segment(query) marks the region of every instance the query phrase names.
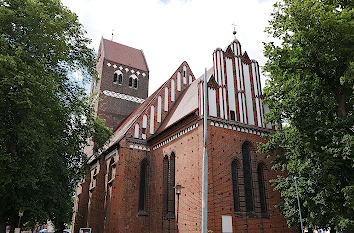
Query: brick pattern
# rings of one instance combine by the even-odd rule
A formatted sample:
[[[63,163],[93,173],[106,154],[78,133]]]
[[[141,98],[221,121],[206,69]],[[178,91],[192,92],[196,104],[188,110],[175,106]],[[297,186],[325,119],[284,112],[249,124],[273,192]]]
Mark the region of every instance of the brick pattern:
[[[208,144],[209,170],[209,201],[208,205],[209,209],[209,228],[215,232],[221,232],[222,226],[221,215],[233,216],[233,232],[240,232],[256,233],[263,232],[293,232],[287,226],[284,218],[274,206],[281,201],[280,194],[272,189],[268,180],[276,178],[276,173],[270,169],[270,158],[256,152],[256,145],[260,142],[264,142],[264,139],[257,135],[235,131],[228,129],[216,127],[209,127],[208,138],[210,139]],[[247,213],[246,209],[242,157],[241,149],[242,145],[246,141],[251,142],[251,163],[254,203],[255,209],[254,213]],[[262,217],[261,212],[258,183],[257,168],[258,163],[265,163],[264,172],[268,217]],[[238,176],[240,204],[240,212],[234,213],[231,167],[231,163],[235,158],[238,162],[239,170]]]
[[[104,157],[101,157],[98,162],[99,163],[99,167],[98,172],[95,178],[96,180],[94,189],[92,186],[89,190],[89,194],[90,198],[89,200],[88,209],[87,226],[91,228],[92,228],[92,232],[101,233],[105,231],[103,231],[104,223],[104,211],[105,189],[105,183],[106,169]]]
[[[125,141],[120,142],[119,156],[119,160],[116,165],[115,170],[115,177],[111,184],[112,190],[111,194],[110,205],[107,216],[105,232],[116,233],[120,233],[140,232],[144,233],[150,232],[150,204],[150,193],[153,192],[149,183],[151,179],[149,179],[151,175],[151,165],[153,161],[151,161],[149,153],[146,151],[130,149]],[[140,167],[141,161],[146,158],[149,164],[147,167],[147,199],[146,208],[148,215],[146,216],[139,216],[138,212],[139,208],[139,195],[140,173]]]
[[[201,137],[202,134],[201,127],[200,127],[187,133],[170,143],[158,148],[152,152],[153,156],[156,160],[154,171],[155,176],[152,177],[151,185],[155,192],[151,195],[152,204],[155,208],[152,212],[153,216],[152,223],[152,232],[168,232],[169,224],[168,219],[163,218],[163,212],[162,208],[163,204],[163,184],[162,175],[158,175],[163,173],[163,157],[174,153],[176,157],[175,164],[175,185],[179,184],[183,186],[182,192],[180,197],[179,210],[179,232],[195,232],[196,228],[201,225],[201,181],[202,177],[201,168],[202,164],[201,160],[202,156]],[[170,231],[175,232],[176,217],[175,219],[170,219]],[[175,217],[177,214],[177,203],[175,203]],[[177,197],[174,201],[177,202]]]
[[[176,227],[176,218],[167,219],[163,213],[163,157],[174,153],[176,157],[175,168],[175,183],[184,186],[180,197],[179,210],[179,232],[197,232],[201,225],[202,162],[203,148],[203,127],[200,119],[198,126],[170,142],[150,151],[130,148],[130,144],[137,144],[125,138],[120,142],[119,159],[115,168],[115,175],[111,188],[111,196],[108,207],[105,221],[103,208],[104,198],[98,194],[97,189],[104,194],[104,188],[100,188],[100,182],[105,183],[101,173],[106,172],[101,158],[100,162],[102,165],[98,174],[96,187],[92,193],[87,226],[92,228],[96,232],[122,233],[137,232],[147,233],[152,232],[174,232]],[[295,232],[294,229],[289,229],[284,218],[274,206],[281,201],[280,194],[272,189],[267,180],[276,178],[276,173],[270,169],[270,158],[256,152],[256,144],[265,140],[259,135],[237,131],[231,129],[218,127],[211,125],[209,120],[208,129],[208,151],[209,175],[208,228],[216,233],[222,230],[222,215],[232,216],[233,222],[233,232],[257,233],[262,232]],[[251,162],[253,189],[255,211],[251,213],[246,213],[241,147],[247,141],[251,143]],[[149,161],[147,180],[147,216],[140,216],[138,211],[140,175],[140,163],[145,158]],[[190,118],[171,128],[143,147],[151,147],[158,144],[181,130],[197,123],[198,118]],[[264,171],[267,206],[267,216],[261,215],[257,168],[258,163],[264,164]],[[233,202],[231,163],[235,159],[239,167],[238,180],[239,185],[240,211],[235,214]],[[177,209],[177,197],[175,203],[175,216]]]
[[[90,175],[91,174],[87,173],[84,180],[80,185],[81,185],[81,193],[76,197],[77,207],[74,214],[73,228],[73,232],[78,233],[80,228],[83,228],[87,226],[87,218],[89,193]]]

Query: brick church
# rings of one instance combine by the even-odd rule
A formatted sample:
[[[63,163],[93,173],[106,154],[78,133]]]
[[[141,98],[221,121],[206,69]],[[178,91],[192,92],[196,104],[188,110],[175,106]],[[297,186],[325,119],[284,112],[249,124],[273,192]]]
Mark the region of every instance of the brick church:
[[[149,70],[143,51],[102,38],[98,52],[97,69],[100,79],[91,85],[91,93],[99,92],[100,101],[95,104],[96,115],[106,120],[106,125],[114,130],[114,134],[101,153],[99,157],[93,156],[88,147],[90,170],[77,188],[72,229],[74,233],[78,233],[80,228],[91,228],[93,233],[155,233],[176,232],[177,224],[179,232],[200,232],[202,217],[202,168],[203,146],[203,116],[207,111],[208,139],[207,145],[208,163],[208,229],[215,233],[245,232],[252,233],[268,232],[275,233],[294,232],[287,227],[285,218],[273,206],[281,201],[280,193],[273,190],[268,181],[276,177],[276,173],[271,170],[270,159],[257,152],[257,143],[265,141],[262,136],[275,129],[264,122],[264,114],[269,110],[262,102],[262,93],[258,61],[250,59],[246,52],[242,52],[241,45],[236,38],[225,50],[217,48],[211,57],[213,65],[207,72],[207,109],[203,109],[203,77],[196,78],[186,61],[182,63],[165,83],[148,97]],[[184,186],[180,194],[176,195],[176,185]]]

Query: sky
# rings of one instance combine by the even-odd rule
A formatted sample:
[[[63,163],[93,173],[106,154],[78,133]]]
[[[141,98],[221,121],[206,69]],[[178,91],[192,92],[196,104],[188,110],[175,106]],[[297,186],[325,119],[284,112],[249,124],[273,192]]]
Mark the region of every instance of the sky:
[[[84,26],[88,37],[92,40],[91,47],[97,51],[101,37],[112,40],[112,29],[113,31],[113,41],[132,47],[143,50],[149,69],[149,95],[153,92],[171,76],[183,61],[187,61],[195,77],[199,77],[204,73],[204,69],[212,66],[213,59],[212,54],[216,48],[225,49],[233,40],[233,24],[236,24],[236,38],[240,41],[243,52],[247,51],[250,58],[258,61],[261,66],[265,65],[266,59],[263,55],[263,43],[272,39],[264,31],[268,24],[275,0],[62,0],[63,4],[78,15],[80,23]],[[265,78],[262,74],[263,88]]]

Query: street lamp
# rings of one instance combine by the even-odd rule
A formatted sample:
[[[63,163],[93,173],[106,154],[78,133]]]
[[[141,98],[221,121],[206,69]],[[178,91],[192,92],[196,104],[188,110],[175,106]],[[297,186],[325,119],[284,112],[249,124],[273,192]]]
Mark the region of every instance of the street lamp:
[[[296,176],[294,176],[296,190],[297,196],[298,205],[299,213],[301,228],[301,232],[304,233],[302,218],[301,212],[300,201],[298,189],[297,185],[297,181],[298,177]]]
[[[182,185],[177,184],[175,187],[175,189],[177,197],[177,212],[176,227],[176,232],[179,233],[178,221],[179,213],[179,197],[181,193],[181,189],[184,188]]]
[[[18,228],[20,228],[21,217],[22,217],[24,212],[21,208],[19,211],[19,217]]]

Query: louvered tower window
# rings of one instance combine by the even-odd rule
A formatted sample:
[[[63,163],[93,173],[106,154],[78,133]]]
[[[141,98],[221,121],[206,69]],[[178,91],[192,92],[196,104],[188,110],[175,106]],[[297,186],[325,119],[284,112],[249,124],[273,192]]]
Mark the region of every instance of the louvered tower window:
[[[118,83],[121,84],[122,84],[123,80],[123,75],[121,74],[119,74],[118,79]]]
[[[117,73],[114,73],[113,81],[114,83],[117,82],[118,77]]]
[[[147,215],[147,180],[148,172],[147,174],[148,162],[146,158],[142,160],[140,168],[140,177],[139,196],[139,207],[138,205],[139,211],[138,215]]]
[[[235,212],[239,212],[240,210],[239,196],[238,181],[238,167],[237,162],[235,159],[231,164],[232,178],[233,196],[234,206],[234,210]]]
[[[250,146],[249,142],[245,142],[242,146],[243,167],[244,183],[245,192],[246,206],[246,212],[250,212],[254,211],[253,194],[252,176],[251,165]]]
[[[260,198],[261,210],[262,217],[266,217],[267,215],[267,211],[266,194],[265,186],[264,175],[264,166],[261,164],[259,164],[257,168],[258,181],[259,191]]]

